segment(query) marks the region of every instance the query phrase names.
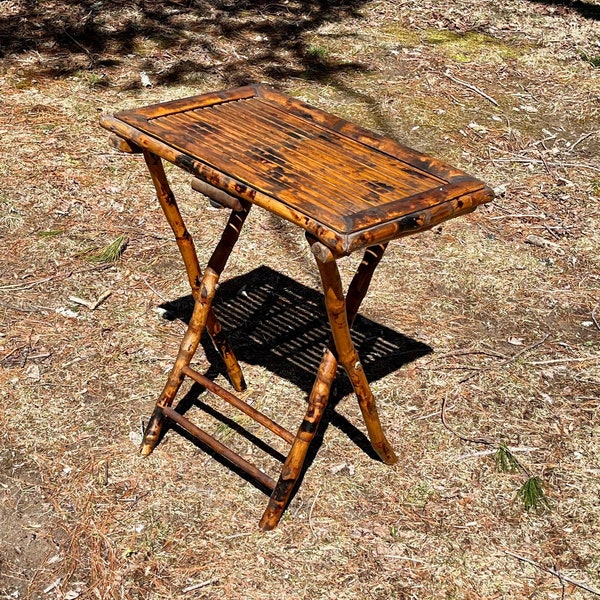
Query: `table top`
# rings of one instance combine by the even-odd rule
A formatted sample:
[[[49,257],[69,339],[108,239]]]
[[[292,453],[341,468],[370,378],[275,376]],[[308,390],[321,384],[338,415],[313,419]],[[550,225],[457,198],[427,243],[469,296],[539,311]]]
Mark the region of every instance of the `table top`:
[[[176,164],[212,185],[240,198],[247,200],[299,225],[339,255],[348,254],[358,248],[383,242],[429,228],[450,218],[470,212],[478,205],[491,200],[494,195],[482,182],[453,167],[263,85],[253,85],[149,106],[102,117],[101,124],[124,139]]]

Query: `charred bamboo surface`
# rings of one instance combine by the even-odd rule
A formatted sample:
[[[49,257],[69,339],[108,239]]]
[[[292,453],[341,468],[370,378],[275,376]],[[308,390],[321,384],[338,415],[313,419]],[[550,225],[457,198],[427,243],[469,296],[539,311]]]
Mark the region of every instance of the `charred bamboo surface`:
[[[103,117],[102,125],[126,141],[132,149],[144,149],[176,164],[218,189],[262,207],[301,226],[338,256],[426,229],[446,220],[473,211],[478,205],[492,200],[492,193],[482,182],[451,166],[262,85],[255,85],[150,106]]]
[[[492,193],[482,182],[446,164],[259,84],[168,102],[103,117],[102,125],[112,132],[111,144],[122,152],[143,153],[160,204],[170,224],[184,262],[196,304],[177,357],[144,434],[141,452],[147,456],[159,441],[165,418],[173,421],[272,492],[259,526],[265,531],[276,527],[300,478],[307,453],[326,408],[338,364],[343,367],[355,391],[372,446],[384,463],[393,464],[398,460],[383,431],[371,389],[350,334],[350,327],[366,294],[374,272],[390,240],[430,228],[436,224],[465,213],[492,199]],[[211,308],[220,276],[240,234],[245,219],[253,203],[304,228],[321,277],[331,337],[319,366],[305,415],[295,435],[189,366],[205,329],[209,333],[226,366],[231,383],[238,392],[246,387],[240,367]],[[184,377],[191,378],[291,445],[277,482],[171,408]],[[193,242],[180,213],[160,160],[165,159],[196,176],[191,186],[216,204],[232,211],[219,242],[202,274]],[[364,247],[364,257],[344,297],[336,259]]]

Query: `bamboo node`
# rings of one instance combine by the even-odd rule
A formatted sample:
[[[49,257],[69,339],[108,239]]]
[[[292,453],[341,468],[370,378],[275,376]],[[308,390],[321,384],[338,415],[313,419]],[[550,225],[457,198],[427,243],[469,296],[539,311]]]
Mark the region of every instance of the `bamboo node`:
[[[330,249],[320,242],[316,242],[311,245],[311,250],[315,257],[322,263],[326,263],[335,262],[336,258],[333,253]]]

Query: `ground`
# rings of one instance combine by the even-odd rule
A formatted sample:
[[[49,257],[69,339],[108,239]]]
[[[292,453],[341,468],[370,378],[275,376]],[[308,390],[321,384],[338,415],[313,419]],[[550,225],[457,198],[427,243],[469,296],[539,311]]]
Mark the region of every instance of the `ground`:
[[[0,2],[0,234],[2,254],[0,289],[0,598],[98,599],[235,598],[269,599],[588,598],[600,595],[600,218],[600,4],[589,1],[348,1],[92,2],[4,0]],[[496,201],[472,214],[389,246],[357,323],[365,355],[373,338],[384,343],[371,368],[374,390],[388,437],[401,458],[393,468],[376,461],[366,446],[358,407],[342,377],[304,480],[278,528],[267,535],[256,530],[266,495],[172,430],[148,459],[137,454],[141,431],[177,350],[189,306],[181,262],[140,159],[112,151],[97,120],[102,113],[259,80],[449,162],[486,181],[497,193]],[[220,310],[266,285],[286,286],[314,311],[320,310],[314,260],[296,229],[257,211],[225,274]],[[252,403],[292,428],[299,421],[311,383],[308,367],[277,361],[272,348],[252,353],[245,323],[231,318],[230,333],[241,354]],[[167,168],[204,262],[225,215],[207,206],[182,173]],[[232,413],[224,423],[200,412],[203,402],[228,412],[207,394],[185,389],[190,416],[272,473],[278,462],[254,450],[235,430],[250,424]],[[497,470],[493,453],[505,444],[544,488],[549,507],[527,510],[516,495],[526,475]],[[222,380],[220,368],[208,346],[196,363]],[[116,240],[118,259],[110,262],[102,251]],[[358,259],[340,263],[346,282]]]

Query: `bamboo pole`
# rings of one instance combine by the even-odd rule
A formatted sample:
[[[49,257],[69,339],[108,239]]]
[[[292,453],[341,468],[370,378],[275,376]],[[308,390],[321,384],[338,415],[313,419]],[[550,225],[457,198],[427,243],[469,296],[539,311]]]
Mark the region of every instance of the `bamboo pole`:
[[[202,276],[193,240],[183,220],[173,193],[170,187],[160,157],[144,149],[143,154],[154,184],[160,205],[173,232],[184,263],[194,298],[198,296],[198,290]],[[231,382],[235,390],[240,392],[247,388],[239,364],[228,341],[223,334],[221,326],[213,313],[212,308],[208,313],[207,328],[216,349],[223,359]]]
[[[210,379],[194,370],[188,366],[182,369],[183,373],[207,389],[220,397],[235,407],[249,416],[255,421],[271,431],[287,442],[291,445],[294,440],[294,435],[277,423],[236,396],[232,394],[222,387]]]
[[[333,339],[330,339],[319,368],[309,399],[309,406],[275,488],[259,525],[262,530],[271,530],[277,526],[301,473],[309,446],[314,437],[327,405],[338,365],[336,348]],[[350,284],[345,306],[348,329],[353,322],[360,306],[368,290],[373,274],[383,255],[387,244],[367,248],[357,271]],[[307,236],[319,265],[321,260],[333,265],[337,271],[337,265],[322,248],[315,248],[316,242],[315,238]],[[385,462],[392,462],[393,452],[388,444],[383,454],[375,445],[375,449]]]
[[[202,333],[207,325],[216,288],[220,275],[239,237],[240,231],[250,209],[250,203],[244,203],[244,210],[240,212],[232,212],[219,242],[209,261],[206,271],[199,285],[193,313],[181,343],[177,358],[146,429],[141,448],[141,453],[145,456],[151,453],[160,436],[164,419],[164,407],[170,407],[184,378],[183,368],[189,365],[198,347]]]
[[[338,356],[338,360],[346,372],[355,390],[371,443],[375,451],[386,464],[394,464],[397,460],[395,453],[384,435],[373,396],[357,352],[352,341],[349,330],[345,299],[343,293],[339,271],[335,262],[322,262],[317,259],[317,263],[323,284],[324,290],[325,302],[333,339]]]
[[[194,437],[225,458],[230,462],[272,491],[275,485],[274,480],[226,446],[211,436],[171,408],[165,407],[163,410],[166,416],[178,424]]]

